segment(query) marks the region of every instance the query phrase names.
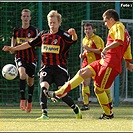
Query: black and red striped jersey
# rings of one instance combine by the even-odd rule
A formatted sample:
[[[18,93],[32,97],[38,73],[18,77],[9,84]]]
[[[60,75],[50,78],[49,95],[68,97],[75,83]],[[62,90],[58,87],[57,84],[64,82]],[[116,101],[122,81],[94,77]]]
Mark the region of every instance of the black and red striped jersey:
[[[45,65],[61,65],[66,66],[67,64],[67,59],[70,46],[76,42],[72,40],[72,35],[68,34],[68,32],[66,31],[62,31],[64,30],[59,29],[57,33],[53,34],[52,33],[51,35],[49,31],[41,31],[36,38],[28,42],[30,44],[28,45],[35,46],[39,46],[41,47],[42,59],[42,63]]]
[[[34,38],[38,35],[39,31],[39,30],[38,28],[33,26],[30,26],[26,29],[21,28],[23,27],[15,27],[13,31],[13,36],[15,40],[16,38],[16,44],[14,45],[21,45],[21,44]],[[35,61],[36,59],[37,61],[37,57],[35,52],[35,48],[33,47],[29,48],[24,50],[16,51],[15,56],[18,58],[20,58],[27,63],[31,63]]]

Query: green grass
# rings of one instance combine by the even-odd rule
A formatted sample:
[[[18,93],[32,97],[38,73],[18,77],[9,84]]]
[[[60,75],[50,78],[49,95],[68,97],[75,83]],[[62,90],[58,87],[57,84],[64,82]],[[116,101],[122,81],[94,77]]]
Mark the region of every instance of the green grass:
[[[82,112],[84,118],[79,120],[75,119],[75,115],[71,109],[67,106],[64,103],[60,105],[60,103],[49,103],[48,108],[49,115],[49,119],[44,121],[36,121],[37,117],[41,116],[41,111],[40,106],[34,106],[33,104],[33,108],[31,113],[26,113],[25,111],[21,111],[18,106],[4,106],[0,107],[0,131],[35,131],[33,132],[38,131],[43,132],[52,131],[56,132],[67,131],[77,132],[86,131],[100,131],[133,131],[133,109],[132,107],[128,105],[126,106],[114,107],[113,112],[114,110],[115,117],[114,119],[108,120],[99,120],[97,119],[100,115],[102,111],[98,104],[91,104],[91,106],[90,110]]]

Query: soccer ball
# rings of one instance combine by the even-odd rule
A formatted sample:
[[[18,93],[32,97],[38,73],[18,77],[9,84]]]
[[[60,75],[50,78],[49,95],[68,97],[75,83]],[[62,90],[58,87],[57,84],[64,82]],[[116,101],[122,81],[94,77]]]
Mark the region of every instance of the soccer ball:
[[[5,65],[2,69],[2,75],[5,79],[10,80],[12,80],[16,78],[18,74],[18,70],[16,66],[12,64],[9,64]]]

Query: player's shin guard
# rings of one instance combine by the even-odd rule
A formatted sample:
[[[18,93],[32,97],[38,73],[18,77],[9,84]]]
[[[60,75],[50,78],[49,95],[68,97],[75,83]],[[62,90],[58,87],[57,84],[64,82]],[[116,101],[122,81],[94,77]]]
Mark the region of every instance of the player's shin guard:
[[[34,85],[30,86],[28,86],[28,103],[31,103],[32,101],[33,92],[34,88]]]
[[[105,91],[108,97],[110,103],[111,101],[112,103],[111,91],[110,93],[110,88],[106,89],[105,90]]]
[[[113,102],[110,90],[110,88],[106,89],[105,90],[106,94],[107,94],[109,101],[110,109],[114,108],[113,107]]]
[[[42,113],[45,113],[47,116],[47,98],[44,93],[42,88],[40,98],[40,102],[41,100],[40,105],[42,109]]]
[[[21,80],[20,78],[20,90],[21,100],[25,100],[25,92],[26,84],[26,80]]]
[[[103,109],[103,110],[106,115],[110,115],[112,113],[110,109],[109,102],[107,95],[105,92],[105,91],[99,94],[96,94],[97,98],[99,102],[99,103]]]
[[[75,104],[71,97],[67,95],[63,97],[62,96],[62,101],[64,101],[69,107],[73,109],[73,111],[77,114],[78,113],[78,109],[77,109]]]
[[[80,86],[80,84],[84,79],[77,73],[72,79],[62,86],[59,90],[55,91],[55,95],[59,97],[60,97],[64,94],[72,90],[78,86],[79,84]]]

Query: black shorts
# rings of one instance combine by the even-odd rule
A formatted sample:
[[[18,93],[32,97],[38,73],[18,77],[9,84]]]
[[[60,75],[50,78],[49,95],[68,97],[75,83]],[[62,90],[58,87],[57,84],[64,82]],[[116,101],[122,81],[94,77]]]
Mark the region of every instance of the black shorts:
[[[34,78],[36,71],[37,66],[37,62],[36,61],[32,63],[27,63],[20,58],[16,58],[15,56],[15,62],[17,67],[19,68],[20,67],[24,67],[26,71],[26,73],[29,77]]]
[[[64,85],[64,83],[68,81],[69,77],[69,74],[67,68],[63,66],[58,65],[54,66],[44,66],[46,65],[42,66],[39,72],[40,79],[40,83],[46,81],[49,83],[50,86],[52,83],[55,83],[57,87]]]

